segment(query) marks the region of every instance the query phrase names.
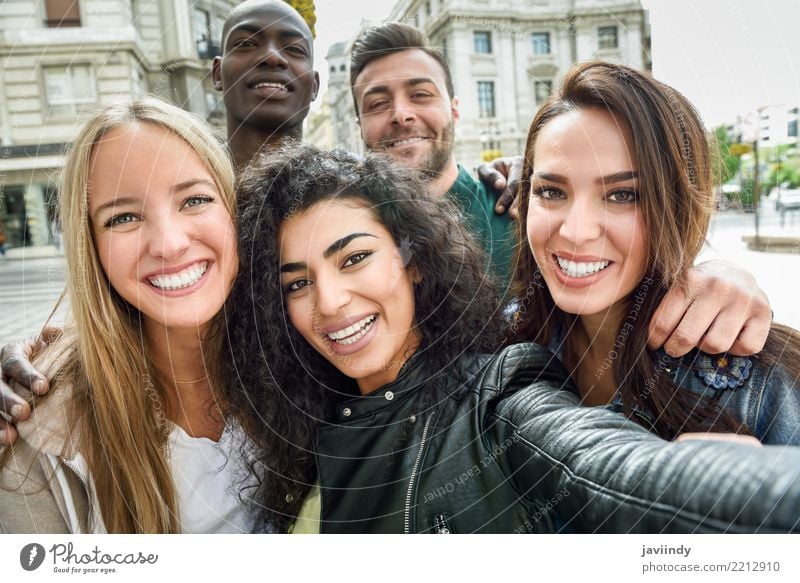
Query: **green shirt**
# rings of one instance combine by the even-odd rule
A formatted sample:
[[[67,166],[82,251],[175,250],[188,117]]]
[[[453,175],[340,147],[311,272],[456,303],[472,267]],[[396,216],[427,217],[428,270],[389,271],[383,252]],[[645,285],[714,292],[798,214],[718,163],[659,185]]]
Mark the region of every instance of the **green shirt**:
[[[478,240],[489,256],[489,267],[499,283],[502,297],[510,282],[515,238],[514,225],[507,212],[499,216],[495,211],[496,197],[491,193],[465,169],[459,165],[457,179],[447,194],[461,209],[465,216],[468,229]]]

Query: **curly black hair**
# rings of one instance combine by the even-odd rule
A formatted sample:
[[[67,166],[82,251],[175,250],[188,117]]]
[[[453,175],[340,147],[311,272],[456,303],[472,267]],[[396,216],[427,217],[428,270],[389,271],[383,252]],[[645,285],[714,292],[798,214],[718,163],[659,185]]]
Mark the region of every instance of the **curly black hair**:
[[[240,178],[238,189],[240,208],[238,219],[240,264],[237,278],[223,312],[226,339],[222,356],[223,394],[229,404],[228,413],[239,420],[257,450],[246,454],[259,481],[251,498],[259,504],[258,526],[288,531],[317,475],[313,446],[317,427],[331,418],[336,403],[357,393],[356,382],[344,376],[307,343],[288,321],[280,279],[278,234],[283,220],[309,209],[318,202],[332,199],[362,201],[382,223],[408,258],[407,268],[415,270],[415,325],[421,338],[420,348],[432,370],[457,374],[453,363],[465,352],[494,352],[502,343],[507,329],[482,249],[465,230],[456,207],[446,199],[430,197],[414,172],[378,154],[361,159],[343,150],[323,151],[308,145],[292,145],[257,156]]]

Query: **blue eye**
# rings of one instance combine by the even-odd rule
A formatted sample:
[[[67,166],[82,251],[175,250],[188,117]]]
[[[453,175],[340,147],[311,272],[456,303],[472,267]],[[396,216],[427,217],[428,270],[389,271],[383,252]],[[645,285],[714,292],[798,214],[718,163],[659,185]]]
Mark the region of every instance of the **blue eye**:
[[[191,196],[184,201],[182,208],[190,208],[213,202],[213,198],[208,196]]]
[[[108,228],[125,224],[130,223],[137,219],[135,215],[131,213],[123,213],[112,217],[106,222],[104,226]]]

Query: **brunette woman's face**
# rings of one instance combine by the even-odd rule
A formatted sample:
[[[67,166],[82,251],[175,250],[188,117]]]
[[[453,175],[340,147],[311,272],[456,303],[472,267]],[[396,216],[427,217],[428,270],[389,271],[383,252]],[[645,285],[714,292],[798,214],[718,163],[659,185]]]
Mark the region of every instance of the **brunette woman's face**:
[[[110,283],[120,296],[143,314],[148,325],[158,325],[170,328],[195,328],[205,325],[221,308],[230,290],[237,266],[235,228],[212,175],[195,150],[180,138],[155,124],[137,123],[109,131],[92,152],[90,172],[89,213],[97,252]]]
[[[643,278],[647,267],[647,248],[644,218],[638,202],[637,167],[629,129],[619,119],[600,109],[586,108],[571,111],[554,118],[542,127],[535,142],[527,225],[528,240],[535,259],[557,306],[565,312],[580,315],[600,314],[627,297]]]
[[[282,288],[290,321],[306,341],[341,372],[357,381],[362,394],[366,394],[394,380],[403,364],[420,342],[413,327],[415,308],[413,279],[391,234],[363,202],[351,200],[326,200],[288,218],[281,226],[279,237]]]

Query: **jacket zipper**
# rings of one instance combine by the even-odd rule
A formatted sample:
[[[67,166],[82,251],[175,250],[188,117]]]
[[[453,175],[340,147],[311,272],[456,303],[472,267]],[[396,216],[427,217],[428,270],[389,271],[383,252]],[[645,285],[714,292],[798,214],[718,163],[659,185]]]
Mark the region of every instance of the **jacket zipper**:
[[[421,438],[420,447],[411,474],[407,493],[404,520],[404,530],[405,534],[410,534],[410,519],[411,503],[413,488],[421,460],[427,437],[427,434],[433,415],[430,415],[426,421]]]
[[[446,516],[443,514],[435,515],[433,519],[435,532],[437,534],[451,534],[452,532],[447,522]]]

